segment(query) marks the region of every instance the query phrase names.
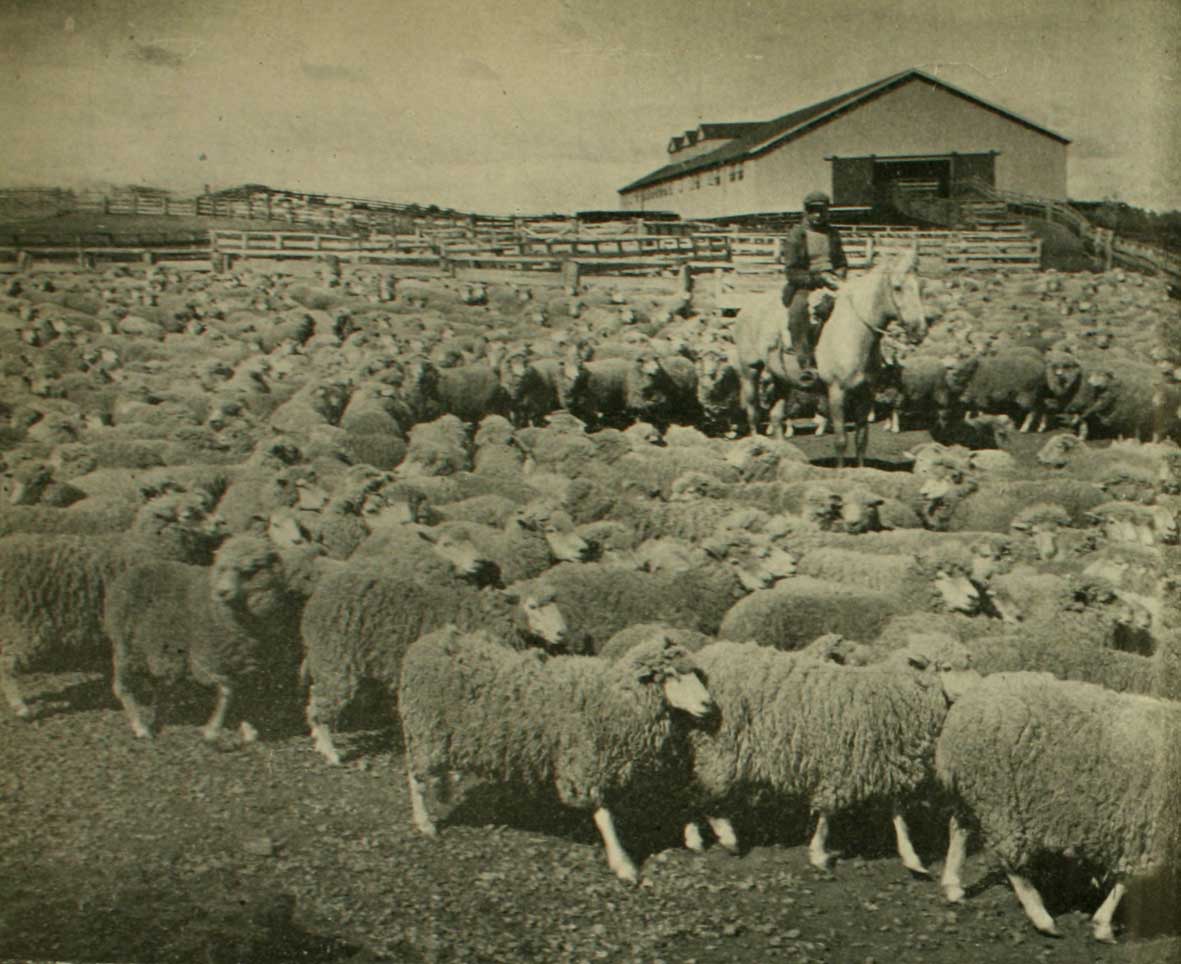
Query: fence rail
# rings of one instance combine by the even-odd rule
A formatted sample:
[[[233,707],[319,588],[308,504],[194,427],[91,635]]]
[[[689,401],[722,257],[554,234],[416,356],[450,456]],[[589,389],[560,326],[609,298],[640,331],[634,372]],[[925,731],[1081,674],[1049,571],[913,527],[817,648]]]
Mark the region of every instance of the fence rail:
[[[365,237],[315,231],[258,231],[218,229],[205,232],[139,232],[125,236],[111,233],[80,234],[66,239],[26,232],[0,236],[0,261],[24,263],[34,260],[60,261],[74,259],[87,268],[103,261],[207,261],[221,269],[248,260],[308,261],[337,259],[342,262],[391,266],[406,265],[452,274],[461,271],[521,272],[561,275],[567,264],[584,273],[632,275],[668,271],[686,264],[745,274],[780,274],[783,269],[783,235],[732,231],[689,235],[633,234],[540,237],[521,226],[511,240],[504,240],[499,230],[480,239],[467,230],[448,229],[433,235],[373,234]],[[916,246],[925,270],[1037,269],[1040,265],[1040,242],[1010,227],[976,231],[923,230],[885,226],[843,226],[842,237],[851,268],[867,268],[883,253]]]
[[[1076,235],[1096,254],[1104,258],[1108,267],[1113,263],[1120,263],[1133,268],[1166,274],[1176,280],[1181,279],[1181,259],[1158,247],[1118,237],[1113,230],[1093,225],[1089,219],[1075,209],[1061,202],[1009,190],[1000,190],[980,179],[969,179],[966,184],[979,194],[993,201],[1004,203],[1008,208],[1022,211],[1068,227]]]

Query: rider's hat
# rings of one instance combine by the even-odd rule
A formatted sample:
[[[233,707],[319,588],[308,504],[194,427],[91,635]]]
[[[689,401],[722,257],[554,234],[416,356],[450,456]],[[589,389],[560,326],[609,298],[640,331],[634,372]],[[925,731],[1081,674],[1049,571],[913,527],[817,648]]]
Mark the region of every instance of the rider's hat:
[[[826,208],[830,206],[831,202],[829,195],[822,191],[814,191],[807,194],[803,200],[803,207],[806,209],[814,207],[822,207]]]

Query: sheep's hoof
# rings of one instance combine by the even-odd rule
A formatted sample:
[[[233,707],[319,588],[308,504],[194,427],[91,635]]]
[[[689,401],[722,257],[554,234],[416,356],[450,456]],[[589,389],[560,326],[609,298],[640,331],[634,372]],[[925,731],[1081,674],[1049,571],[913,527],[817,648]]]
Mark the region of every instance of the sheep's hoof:
[[[932,875],[928,869],[920,863],[904,863],[905,868],[914,876],[925,879],[930,879]]]
[[[1045,927],[1038,926],[1037,930],[1045,936],[1059,939],[1063,936],[1061,933],[1053,923]]]
[[[421,835],[430,839],[436,839],[438,836],[437,826],[432,822],[428,821],[415,821],[415,827]]]
[[[1105,924],[1096,924],[1093,926],[1092,935],[1095,941],[1110,944],[1116,944],[1117,942],[1113,927],[1110,923]]]
[[[259,734],[256,728],[244,719],[240,724],[239,729],[239,733],[240,739],[243,744],[251,744],[258,740]]]
[[[34,712],[27,704],[21,703],[13,707],[14,714],[19,720],[29,721],[33,720],[35,716]]]
[[[816,869],[827,873],[831,872],[834,862],[834,855],[830,853],[818,853],[810,850],[808,858],[809,864]]]
[[[151,729],[141,723],[133,723],[131,726],[133,734],[137,739],[151,740],[155,737]]]
[[[639,881],[639,874],[635,866],[629,863],[618,865],[612,868],[619,879],[623,882],[632,885],[638,885]]]
[[[213,743],[217,742],[222,733],[221,727],[207,726],[202,728],[201,732],[203,740],[209,743]]]
[[[943,892],[945,901],[949,903],[960,903],[964,900],[965,892],[961,885],[943,885]]]

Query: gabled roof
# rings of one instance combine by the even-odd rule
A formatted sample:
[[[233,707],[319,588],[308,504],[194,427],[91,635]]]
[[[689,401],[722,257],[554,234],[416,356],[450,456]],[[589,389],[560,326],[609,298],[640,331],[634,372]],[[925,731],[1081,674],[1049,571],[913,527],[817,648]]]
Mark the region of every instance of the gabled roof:
[[[620,189],[618,193],[626,193],[689,173],[757,156],[783,144],[879,96],[915,80],[944,89],[974,104],[1064,144],[1070,143],[1069,139],[977,97],[920,70],[913,68],[765,122],[739,125],[701,125],[712,127],[743,127],[747,129],[712,151],[681,161],[670,163]]]
[[[761,121],[748,122],[701,123],[698,129],[701,133],[701,137],[705,139],[724,138],[734,138],[742,136],[763,125]]]

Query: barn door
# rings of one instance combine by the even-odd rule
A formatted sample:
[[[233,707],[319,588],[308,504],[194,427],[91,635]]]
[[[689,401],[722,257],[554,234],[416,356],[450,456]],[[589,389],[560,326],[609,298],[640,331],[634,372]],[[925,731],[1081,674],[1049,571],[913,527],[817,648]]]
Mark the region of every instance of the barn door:
[[[957,195],[964,193],[958,184],[970,178],[982,180],[989,186],[995,186],[995,151],[986,153],[960,154],[954,155],[953,170],[953,193]]]
[[[841,158],[837,157],[832,160],[833,205],[838,206],[871,206],[874,202],[874,163],[872,157],[859,157]]]

